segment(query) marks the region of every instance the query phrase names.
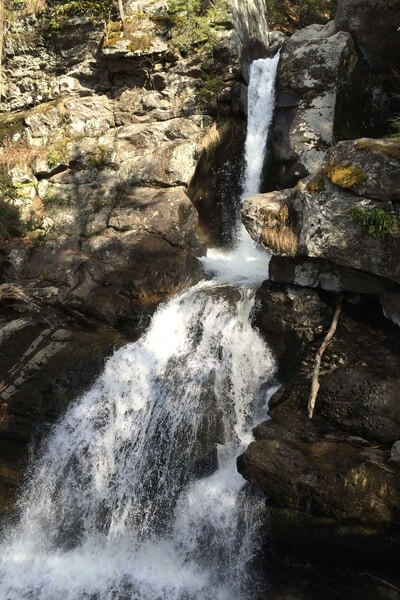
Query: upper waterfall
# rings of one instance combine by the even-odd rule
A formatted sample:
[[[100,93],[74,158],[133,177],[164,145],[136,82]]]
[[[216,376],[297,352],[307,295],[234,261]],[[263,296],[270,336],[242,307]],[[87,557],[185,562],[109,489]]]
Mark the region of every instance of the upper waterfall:
[[[272,58],[260,59],[253,61],[250,67],[250,74],[248,92],[248,118],[247,133],[245,145],[245,171],[242,200],[260,191],[261,180],[269,131],[273,116],[275,105],[275,83],[280,54],[278,53]]]
[[[257,193],[260,189],[269,131],[273,116],[275,103],[275,87],[276,77],[279,61],[279,52],[272,58],[254,60],[250,67],[250,75],[248,93],[248,121],[245,148],[245,171],[242,188],[241,202],[250,195]],[[269,255],[266,251],[256,246],[244,227],[241,223],[238,229],[236,242],[232,250],[209,249],[206,257],[202,259],[205,269],[222,282],[227,283],[250,285],[259,284],[267,278]]]

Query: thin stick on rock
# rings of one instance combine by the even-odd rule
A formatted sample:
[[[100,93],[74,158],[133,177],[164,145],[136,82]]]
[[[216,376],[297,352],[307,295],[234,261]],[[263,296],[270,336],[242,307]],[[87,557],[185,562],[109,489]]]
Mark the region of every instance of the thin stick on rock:
[[[318,393],[320,388],[319,377],[322,357],[336,331],[341,312],[342,304],[342,294],[338,298],[336,308],[330,328],[319,349],[316,354],[315,363],[312,381],[311,391],[308,404],[308,414],[309,420],[313,418],[314,411]]]

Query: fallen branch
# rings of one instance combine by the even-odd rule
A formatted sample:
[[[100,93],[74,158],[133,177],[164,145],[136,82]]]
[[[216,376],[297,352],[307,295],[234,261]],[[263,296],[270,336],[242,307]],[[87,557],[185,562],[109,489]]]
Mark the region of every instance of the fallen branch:
[[[342,294],[338,298],[336,308],[330,328],[323,342],[316,355],[310,395],[308,405],[308,414],[309,420],[313,418],[316,401],[320,386],[319,381],[319,376],[322,357],[336,331],[342,307]]]

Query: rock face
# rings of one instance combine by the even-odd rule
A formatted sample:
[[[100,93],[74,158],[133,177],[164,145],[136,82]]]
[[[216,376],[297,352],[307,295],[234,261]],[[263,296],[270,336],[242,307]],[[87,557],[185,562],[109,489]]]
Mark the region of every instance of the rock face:
[[[371,129],[374,111],[373,107],[374,85],[368,73],[358,55],[351,36],[342,30],[335,33],[333,22],[326,25],[312,25],[292,35],[285,44],[282,51],[277,80],[277,105],[275,122],[272,133],[270,165],[267,178],[281,188],[291,187],[308,174],[313,173],[321,166],[326,152],[339,136],[349,135],[354,137],[365,134]],[[362,89],[357,81],[363,81]],[[357,104],[357,112],[353,109]]]
[[[273,505],[296,510],[318,517],[332,518],[350,525],[352,521],[363,522],[372,529],[400,523],[399,505],[398,464],[391,459],[391,448],[400,435],[400,415],[397,402],[400,390],[399,367],[400,338],[394,330],[382,332],[378,320],[374,326],[361,322],[352,305],[346,305],[338,330],[323,360],[320,389],[314,419],[309,421],[306,410],[315,353],[321,341],[321,327],[326,329],[332,310],[312,291],[267,282],[259,294],[260,304],[255,321],[272,343],[280,333],[289,351],[292,376],[270,401],[270,420],[254,429],[255,440],[238,460],[239,471],[254,485],[263,490]],[[293,339],[297,344],[297,352],[293,352]]]
[[[399,470],[400,414],[398,409],[400,353],[400,273],[397,262],[400,251],[400,146],[396,138],[371,137],[380,130],[376,107],[383,101],[382,80],[393,107],[395,73],[389,74],[390,55],[396,56],[397,41],[389,43],[400,14],[397,2],[386,2],[378,16],[380,3],[356,2],[339,2],[336,24],[309,27],[293,35],[283,47],[278,79],[276,120],[273,127],[268,171],[270,192],[246,199],[241,218],[252,238],[273,254],[269,263],[269,279],[258,292],[258,307],[254,319],[278,357],[281,388],[270,400],[269,419],[254,429],[255,440],[238,460],[238,469],[247,480],[265,493],[271,512],[272,539],[283,540],[284,554],[289,545],[313,546],[315,560],[323,546],[327,557],[345,556],[346,565],[359,557],[364,568],[371,556],[372,562],[389,561],[399,550],[400,501]],[[316,354],[330,325],[339,294],[344,304],[336,332],[322,359],[316,408],[312,421],[306,415]],[[376,15],[377,25],[373,35],[366,33]],[[294,551],[295,560],[304,556]]]
[[[341,142],[328,151],[324,163],[311,178],[289,190],[256,196],[247,200],[243,209],[243,220],[253,238],[260,241],[275,254],[296,256],[296,261],[284,261],[280,258],[271,260],[270,271],[273,279],[312,287],[319,286],[329,291],[347,291],[378,293],[391,289],[395,290],[400,282],[397,257],[400,250],[400,237],[398,228],[399,170],[399,145],[385,140],[360,139],[355,141]],[[284,264],[288,267],[281,270],[279,266]]]
[[[384,0],[339,0],[335,22],[335,31],[347,31],[351,33],[363,57],[376,72],[388,74],[392,65],[395,69],[399,67],[400,43],[398,32],[400,25],[400,3],[396,0],[388,2]],[[374,26],[370,27],[372,22]]]
[[[0,136],[4,141],[0,157],[7,210],[18,210],[21,228],[27,232],[23,243],[13,238],[2,243],[2,264],[4,281],[18,283],[34,303],[56,306],[86,322],[116,325],[123,319],[136,319],[142,309],[147,310],[200,274],[197,257],[205,250],[199,236],[197,212],[187,194],[200,160],[202,177],[207,178],[212,167],[206,159],[211,147],[227,170],[236,162],[242,137],[233,153],[224,149],[226,138],[211,135],[216,128],[211,117],[218,99],[203,95],[209,76],[203,54],[194,52],[186,59],[169,47],[163,3],[151,2],[134,24],[128,19],[123,30],[118,22],[108,22],[106,32],[92,19],[74,17],[61,22],[58,34],[53,35],[48,15],[22,17],[12,25],[6,48],[4,93],[1,109],[25,109],[4,117],[0,125]],[[220,32],[221,41],[215,43],[213,66],[221,80],[218,113],[231,112],[239,77],[239,66],[236,41],[228,38],[228,30]],[[211,199],[205,202],[197,195],[195,183],[189,190],[204,220],[212,213],[215,221],[222,220],[223,209],[215,199],[226,182],[222,181]],[[143,36],[150,39],[152,44],[134,46]],[[224,131],[232,131],[235,126],[226,118]],[[221,227],[216,227],[215,238],[221,238]]]

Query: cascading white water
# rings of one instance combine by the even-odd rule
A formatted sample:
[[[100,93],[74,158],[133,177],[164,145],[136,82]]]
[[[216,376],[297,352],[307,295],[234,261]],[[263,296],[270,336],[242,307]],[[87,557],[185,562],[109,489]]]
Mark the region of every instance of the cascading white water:
[[[250,322],[255,293],[251,288],[221,287],[218,280],[201,282],[158,309],[146,334],[139,341],[116,352],[107,362],[104,371],[91,390],[76,401],[54,428],[44,446],[40,459],[32,466],[30,478],[20,502],[20,522],[4,534],[0,552],[0,599],[8,600],[234,600],[252,597],[252,585],[247,579],[247,567],[256,552],[257,511],[245,492],[244,481],[236,472],[236,457],[252,440],[251,427],[264,416],[275,367],[271,353]],[[246,263],[243,281],[256,282],[261,274]],[[253,73],[260,74],[252,69],[249,115],[253,112]],[[239,278],[228,269],[222,279],[236,282]],[[276,76],[269,63],[264,62],[265,76]],[[251,140],[245,153],[251,157]]]
[[[245,175],[241,203],[248,197],[259,192],[269,130],[273,116],[275,104],[275,83],[279,60],[279,52],[272,58],[254,60],[250,67],[250,75],[248,93],[248,121],[245,148]],[[225,251],[218,249],[210,249],[203,261],[206,270],[211,273],[222,282],[242,284],[260,282],[266,278],[269,256],[266,252],[258,248],[250,237],[242,223],[238,231],[237,240],[233,250]]]

